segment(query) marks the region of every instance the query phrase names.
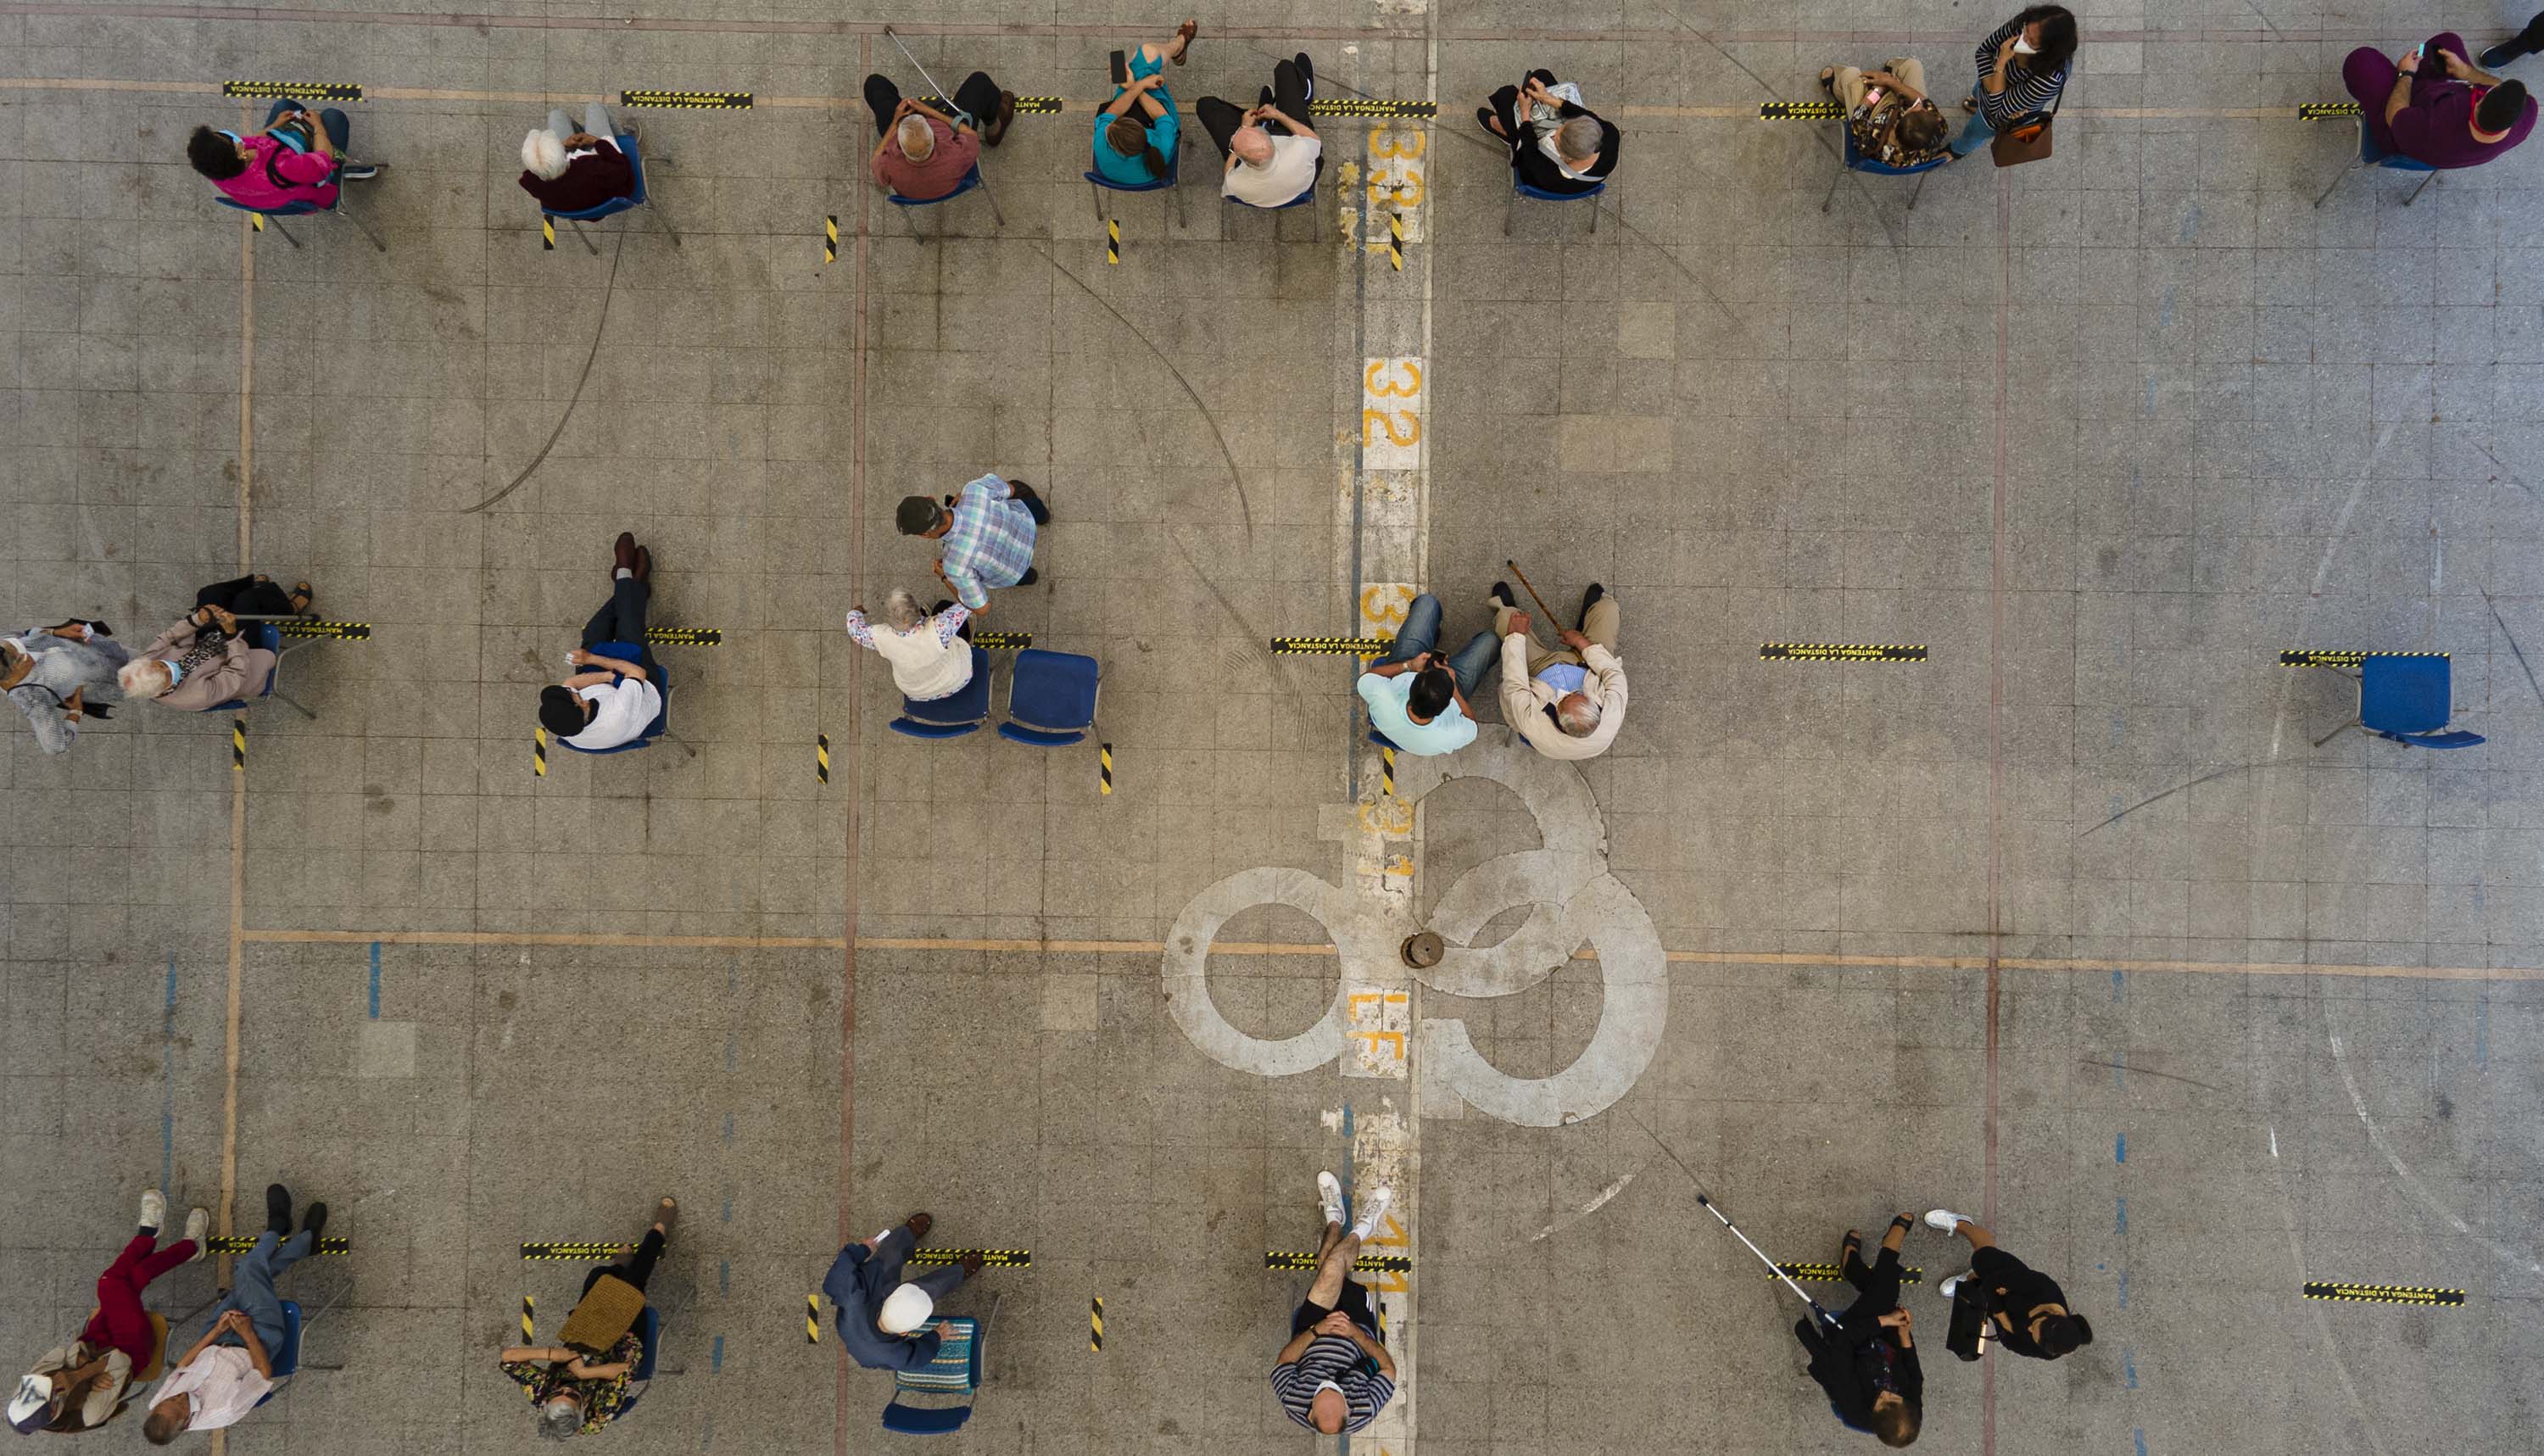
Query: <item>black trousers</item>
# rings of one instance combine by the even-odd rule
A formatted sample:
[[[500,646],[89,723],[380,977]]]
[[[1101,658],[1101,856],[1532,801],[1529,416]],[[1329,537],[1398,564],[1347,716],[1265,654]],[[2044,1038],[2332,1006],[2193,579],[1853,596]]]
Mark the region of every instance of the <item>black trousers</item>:
[[[603,1275],[613,1275],[641,1291],[645,1290],[651,1273],[665,1247],[665,1237],[660,1231],[649,1230],[636,1250],[624,1263],[597,1266],[587,1272],[582,1291],[587,1294]]]
[[[1861,1296],[1853,1308],[1867,1308],[1875,1316],[1897,1308],[1901,1281],[1900,1254],[1895,1251],[1884,1248],[1879,1250],[1875,1261],[1868,1267],[1858,1252],[1850,1252],[1842,1268],[1843,1277]]]
[[[196,607],[217,607],[234,613],[257,615],[290,615],[294,612],[285,587],[267,581],[262,582],[252,575],[207,586],[198,591]]]
[[[1275,66],[1273,86],[1264,91],[1261,98],[1304,124],[1308,122],[1309,77],[1296,60],[1284,59]],[[1196,115],[1224,158],[1230,153],[1232,139],[1241,124],[1244,109],[1216,97],[1202,97],[1195,102]],[[1289,129],[1274,121],[1263,123],[1288,135]]]
[[[985,130],[999,111],[1000,87],[984,72],[975,70],[959,85],[951,101],[954,107],[972,118],[977,128]],[[903,94],[894,82],[879,73],[869,75],[864,82],[863,95],[873,117],[878,137],[888,129]]]
[[[1515,148],[1524,142],[1533,145],[1535,138],[1522,123],[1519,114],[1519,88],[1516,84],[1504,86],[1491,93],[1487,103],[1503,126],[1505,138]],[[1556,84],[1556,78],[1550,70],[1540,68],[1528,73],[1531,78],[1550,88]]]
[[[581,646],[592,651],[601,643],[615,641],[635,644],[638,649],[637,663],[651,673],[658,666],[646,638],[650,586],[630,576],[614,579],[611,598],[591,618],[584,629]]]
[[[1291,1329],[1292,1336],[1306,1332],[1327,1316],[1339,1310],[1374,1337],[1378,1335],[1378,1322],[1369,1298],[1367,1287],[1346,1277],[1336,1305],[1328,1307],[1305,1299],[1294,1312]]]

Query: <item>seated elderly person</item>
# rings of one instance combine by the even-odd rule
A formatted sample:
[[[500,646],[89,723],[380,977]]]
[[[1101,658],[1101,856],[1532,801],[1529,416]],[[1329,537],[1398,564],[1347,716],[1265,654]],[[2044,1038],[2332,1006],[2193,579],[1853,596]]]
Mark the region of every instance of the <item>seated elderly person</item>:
[[[1499,88],[1475,114],[1480,124],[1510,148],[1510,161],[1519,181],[1542,192],[1580,195],[1603,187],[1618,165],[1622,138],[1619,128],[1554,89],[1560,84],[1550,69],[1532,70],[1521,84]],[[1578,86],[1562,87],[1577,96]]]
[[[878,73],[867,76],[862,89],[879,135],[867,167],[876,184],[905,199],[924,202],[948,197],[957,192],[979,161],[982,147],[999,145],[1015,114],[1016,98],[982,71],[974,71],[956,88],[951,115],[924,101],[904,97],[890,79]]]
[[[585,1277],[582,1295],[554,1346],[509,1346],[500,1353],[500,1369],[520,1387],[538,1412],[538,1434],[553,1441],[599,1432],[631,1406],[630,1387],[645,1354],[641,1322],[650,1276],[677,1221],[677,1200],[668,1196],[659,1199],[653,1225],[624,1262],[592,1268]]]
[[[968,627],[970,609],[957,602],[940,601],[932,612],[921,609],[913,594],[896,588],[887,595],[883,624],[870,624],[861,606],[852,608],[846,616],[846,630],[857,644],[881,654],[891,666],[896,687],[912,702],[944,698],[962,689],[972,679],[972,664]]]
[[[0,688],[27,716],[40,748],[46,754],[64,753],[73,745],[83,717],[110,718],[110,704],[121,700],[116,673],[129,661],[129,653],[104,623],[72,619],[50,627],[33,627],[0,639]]]
[[[1880,69],[1868,72],[1850,66],[1831,66],[1819,74],[1823,90],[1847,109],[1846,121],[1856,151],[1864,157],[1889,167],[1907,169],[1950,158],[1948,121],[1924,88],[1923,64],[1912,57],[1894,57]]]
[[[1275,64],[1273,85],[1262,89],[1258,105],[1244,111],[1218,97],[1199,98],[1194,113],[1224,156],[1222,197],[1258,207],[1277,208],[1295,202],[1314,185],[1321,163],[1321,139],[1305,121],[1315,93],[1312,61],[1303,52]]]
[[[550,213],[581,212],[635,194],[634,164],[619,149],[613,124],[603,105],[587,103],[583,128],[576,129],[563,109],[551,109],[545,128],[527,131],[520,150],[524,170],[517,182]]]
[[[249,644],[236,613],[264,616],[296,615],[306,610],[314,595],[308,581],[298,581],[288,594],[261,574],[210,585],[199,591],[197,608],[154,640],[117,673],[123,694],[182,711],[202,711],[264,692],[279,660],[277,651]]]
[[[1508,584],[1497,582],[1491,590],[1496,611],[1492,631],[1499,637],[1501,674],[1497,695],[1505,722],[1544,757],[1567,761],[1585,760],[1605,753],[1621,730],[1629,695],[1626,674],[1618,649],[1621,615],[1617,602],[1595,581],[1585,590],[1577,628],[1559,632],[1559,649],[1539,649],[1531,636],[1531,617],[1515,608]]]

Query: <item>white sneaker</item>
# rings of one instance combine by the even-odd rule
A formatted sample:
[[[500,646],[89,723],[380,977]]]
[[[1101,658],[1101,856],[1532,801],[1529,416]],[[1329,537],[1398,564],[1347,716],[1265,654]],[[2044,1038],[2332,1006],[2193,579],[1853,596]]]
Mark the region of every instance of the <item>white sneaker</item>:
[[[189,1209],[184,1238],[198,1246],[188,1262],[198,1262],[205,1258],[208,1254],[206,1245],[210,1220],[208,1210],[199,1206]]]
[[[1946,1233],[1953,1233],[1960,1222],[1975,1222],[1948,1209],[1938,1208],[1927,1212],[1924,1216],[1924,1222],[1930,1227]]]
[[[1966,1273],[1947,1277],[1939,1286],[1939,1293],[1948,1301],[1954,1299],[1958,1288],[1965,1279],[1970,1276]]]
[[[1317,1179],[1319,1203],[1326,1223],[1336,1225],[1344,1223],[1343,1197],[1338,1178],[1330,1171],[1318,1173]]]
[[[164,1195],[160,1190],[154,1188],[145,1190],[140,1199],[139,1226],[155,1233],[164,1227],[167,1207]]]
[[[1391,1188],[1383,1185],[1374,1191],[1365,1207],[1361,1211],[1362,1217],[1352,1230],[1355,1237],[1365,1240],[1379,1227],[1385,1217],[1391,1201]]]

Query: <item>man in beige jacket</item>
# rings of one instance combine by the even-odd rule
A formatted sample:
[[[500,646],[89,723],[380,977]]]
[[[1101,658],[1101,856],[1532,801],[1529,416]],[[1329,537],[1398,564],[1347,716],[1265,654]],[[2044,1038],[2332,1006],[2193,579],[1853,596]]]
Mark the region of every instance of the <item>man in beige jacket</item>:
[[[1491,592],[1496,605],[1493,631],[1502,638],[1499,700],[1505,722],[1545,757],[1565,761],[1586,760],[1607,752],[1622,727],[1628,696],[1626,674],[1616,649],[1620,625],[1619,605],[1595,582],[1584,593],[1579,628],[1561,632],[1559,649],[1539,649],[1529,634],[1531,617],[1517,610],[1507,584],[1496,582]]]

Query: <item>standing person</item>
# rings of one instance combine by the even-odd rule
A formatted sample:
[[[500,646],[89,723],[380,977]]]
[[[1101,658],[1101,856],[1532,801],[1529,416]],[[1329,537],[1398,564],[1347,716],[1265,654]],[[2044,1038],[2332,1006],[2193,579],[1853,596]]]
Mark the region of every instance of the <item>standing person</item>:
[[[1340,1183],[1333,1173],[1321,1171],[1317,1179],[1322,1222],[1315,1272],[1306,1298],[1292,1315],[1291,1337],[1278,1353],[1269,1381],[1284,1412],[1294,1421],[1324,1434],[1352,1433],[1367,1426],[1394,1394],[1396,1367],[1381,1337],[1366,1288],[1349,1277],[1363,1244],[1387,1213],[1392,1191],[1384,1185],[1374,1191],[1360,1221],[1346,1232]]]
[[[623,1412],[632,1378],[646,1351],[637,1322],[644,1308],[644,1291],[677,1219],[676,1200],[667,1195],[658,1201],[655,1221],[626,1261],[589,1270],[577,1308],[570,1314],[559,1346],[507,1346],[499,1356],[501,1371],[519,1385],[539,1414],[538,1433],[544,1438],[560,1440],[598,1432]],[[585,1331],[599,1330],[598,1337],[578,1337],[578,1326],[588,1321]],[[596,1285],[602,1297],[594,1300]]]
[[[984,72],[975,70],[955,91],[952,116],[925,102],[904,97],[895,83],[879,73],[867,76],[862,90],[876,125],[879,140],[869,158],[868,169],[878,185],[903,198],[923,202],[954,194],[979,161],[982,146],[998,146],[1014,117],[1016,100]]]
[[[1508,584],[1496,582],[1491,592],[1497,603],[1493,631],[1499,638],[1501,669],[1498,697],[1505,722],[1542,755],[1556,760],[1587,760],[1607,751],[1621,729],[1628,698],[1626,675],[1616,649],[1620,630],[1620,607],[1600,583],[1592,583],[1584,593],[1578,628],[1561,632],[1559,649],[1539,649],[1530,634],[1531,618],[1515,608]]]
[[[1093,152],[1094,171],[1109,181],[1128,186],[1144,185],[1164,178],[1179,140],[1179,122],[1173,99],[1164,85],[1162,67],[1167,60],[1178,66],[1186,64],[1188,48],[1198,32],[1197,20],[1187,19],[1166,45],[1143,44],[1128,58],[1128,83],[1117,85],[1112,100],[1096,114],[1094,125]]]
[[[1196,115],[1224,157],[1222,196],[1256,207],[1277,208],[1298,200],[1313,186],[1321,168],[1321,139],[1304,120],[1314,95],[1313,68],[1310,56],[1304,52],[1276,64],[1273,85],[1263,88],[1258,106],[1241,112],[1234,104],[1216,97],[1203,97],[1196,102]]]
[[[586,104],[583,127],[577,129],[562,107],[550,110],[545,127],[527,131],[520,150],[524,170],[517,182],[547,212],[581,212],[635,194],[635,166],[620,150],[614,125],[604,106],[596,101]]]
[[[119,669],[117,682],[124,694],[180,711],[203,711],[263,692],[280,659],[270,623],[251,623],[244,631],[236,613],[258,616],[296,615],[306,610],[315,595],[309,583],[301,580],[287,593],[261,574],[209,585],[198,591],[197,607]]]
[[[287,1188],[277,1182],[266,1189],[269,1223],[251,1252],[233,1265],[234,1288],[217,1308],[211,1328],[175,1364],[156,1390],[143,1432],[152,1445],[167,1445],[185,1431],[216,1429],[236,1423],[275,1388],[274,1355],[283,1347],[287,1329],[275,1281],[292,1264],[314,1253],[327,1218],[327,1204],[318,1201],[307,1208],[299,1234],[290,1236],[292,1201]]]
[[[2486,68],[2504,67],[2526,55],[2544,51],[2544,12],[2538,12],[2515,37],[2488,47],[2478,57],[2479,64]]]
[[[842,1248],[825,1278],[824,1292],[835,1306],[835,1325],[842,1346],[861,1367],[897,1371],[919,1371],[934,1360],[944,1338],[958,1332],[949,1322],[924,1329],[935,1306],[984,1265],[980,1254],[965,1254],[958,1264],[941,1266],[906,1282],[901,1277],[912,1253],[932,1227],[932,1215],[919,1211],[898,1226]]]
[[[663,711],[664,701],[656,677],[660,669],[646,641],[646,615],[650,598],[650,548],[637,544],[631,532],[622,531],[613,544],[612,595],[584,627],[581,647],[567,654],[570,665],[591,669],[542,689],[539,710],[540,725],[566,745],[596,753],[640,739]],[[634,662],[599,655],[592,649],[611,642],[635,644],[639,654]]]
[[[970,609],[958,603],[940,602],[932,613],[919,607],[915,596],[897,588],[887,595],[883,623],[869,623],[862,606],[852,607],[846,618],[846,629],[854,642],[883,656],[891,667],[896,688],[911,701],[931,701],[960,691],[971,680],[973,669],[967,626]]]
[[[322,209],[335,205],[342,181],[374,177],[378,166],[348,159],[349,121],[344,112],[331,106],[313,116],[295,100],[281,99],[273,104],[265,130],[249,135],[199,125],[189,135],[188,158],[195,171],[213,182],[217,190],[242,206],[272,211],[301,202]]]
[[[1924,89],[1925,76],[1921,61],[1905,56],[1890,58],[1882,68],[1868,72],[1846,64],[1826,68],[1819,74],[1823,89],[1848,111],[1846,121],[1855,148],[1860,155],[1887,167],[1906,169],[1954,156],[1947,144],[1949,127],[1939,107]]]
[[[1368,708],[1372,727],[1405,753],[1426,756],[1449,754],[1472,743],[1476,726],[1466,694],[1476,687],[1500,640],[1492,631],[1477,632],[1455,656],[1442,657],[1435,650],[1442,619],[1442,607],[1435,595],[1425,592],[1411,602],[1389,654],[1368,666],[1356,682],[1356,691]]]
[[[1965,156],[1989,144],[1994,135],[2031,121],[2055,106],[2069,78],[2078,41],[2077,19],[2064,6],[2030,6],[1992,33],[1976,47],[1977,82],[1963,108],[1973,114],[1949,145],[1954,156]]]
[[[117,675],[131,658],[105,623],[72,619],[50,627],[37,626],[0,639],[0,688],[27,717],[40,748],[46,754],[64,753],[73,745],[83,718],[109,719],[111,706],[123,698]]]
[[[185,1238],[161,1251],[155,1246],[167,1212],[165,1196],[155,1187],[142,1193],[137,1232],[96,1283],[98,1309],[72,1343],[49,1350],[21,1382],[6,1411],[9,1426],[20,1433],[84,1431],[100,1427],[120,1411],[123,1395],[134,1373],[147,1368],[158,1353],[159,1335],[142,1304],[142,1292],[150,1282],[169,1269],[200,1259],[210,1215],[202,1206],[189,1209]]]
[[[1922,1425],[1922,1366],[1913,1342],[1912,1316],[1897,1304],[1901,1278],[1899,1252],[1915,1217],[1903,1212],[1893,1219],[1882,1240],[1876,1260],[1868,1268],[1861,1258],[1861,1235],[1850,1228],[1842,1238],[1840,1266],[1844,1277],[1860,1294],[1833,1332],[1821,1325],[1816,1315],[1806,1315],[1794,1328],[1809,1356],[1809,1373],[1828,1395],[1835,1414],[1847,1427],[1874,1434],[1888,1447],[1903,1448],[1916,1441]]]
[[[1945,1279],[1939,1291],[1947,1300],[1954,1298],[1963,1279],[1977,1279],[1985,1292],[1996,1340],[2013,1353],[2042,1359],[2057,1359],[2094,1340],[2090,1322],[2070,1311],[2059,1284],[1998,1248],[1986,1227],[1948,1209],[1934,1209],[1923,1216],[1930,1227],[1966,1238],[1973,1250],[1970,1271]]]
[[[2521,81],[2504,81],[2465,62],[2465,42],[2454,33],[2440,33],[2395,61],[2370,45],[2353,49],[2344,61],[2344,85],[2360,104],[2370,138],[2380,149],[2443,170],[2478,166],[2520,144],[2534,128],[2538,107]]]
[[[944,497],[942,505],[924,496],[906,496],[897,510],[897,526],[903,534],[944,541],[933,569],[942,585],[975,615],[988,609],[990,590],[1034,584],[1039,574],[1031,565],[1039,526],[1050,524],[1050,510],[1030,485],[989,473],[966,484],[959,496]]]
[[[1551,71],[1542,68],[1530,71],[1521,84],[1499,87],[1475,113],[1480,125],[1509,147],[1511,164],[1520,181],[1543,192],[1576,195],[1597,190],[1612,175],[1620,158],[1622,135],[1618,127],[1555,89],[1577,93],[1577,86],[1562,86]]]

